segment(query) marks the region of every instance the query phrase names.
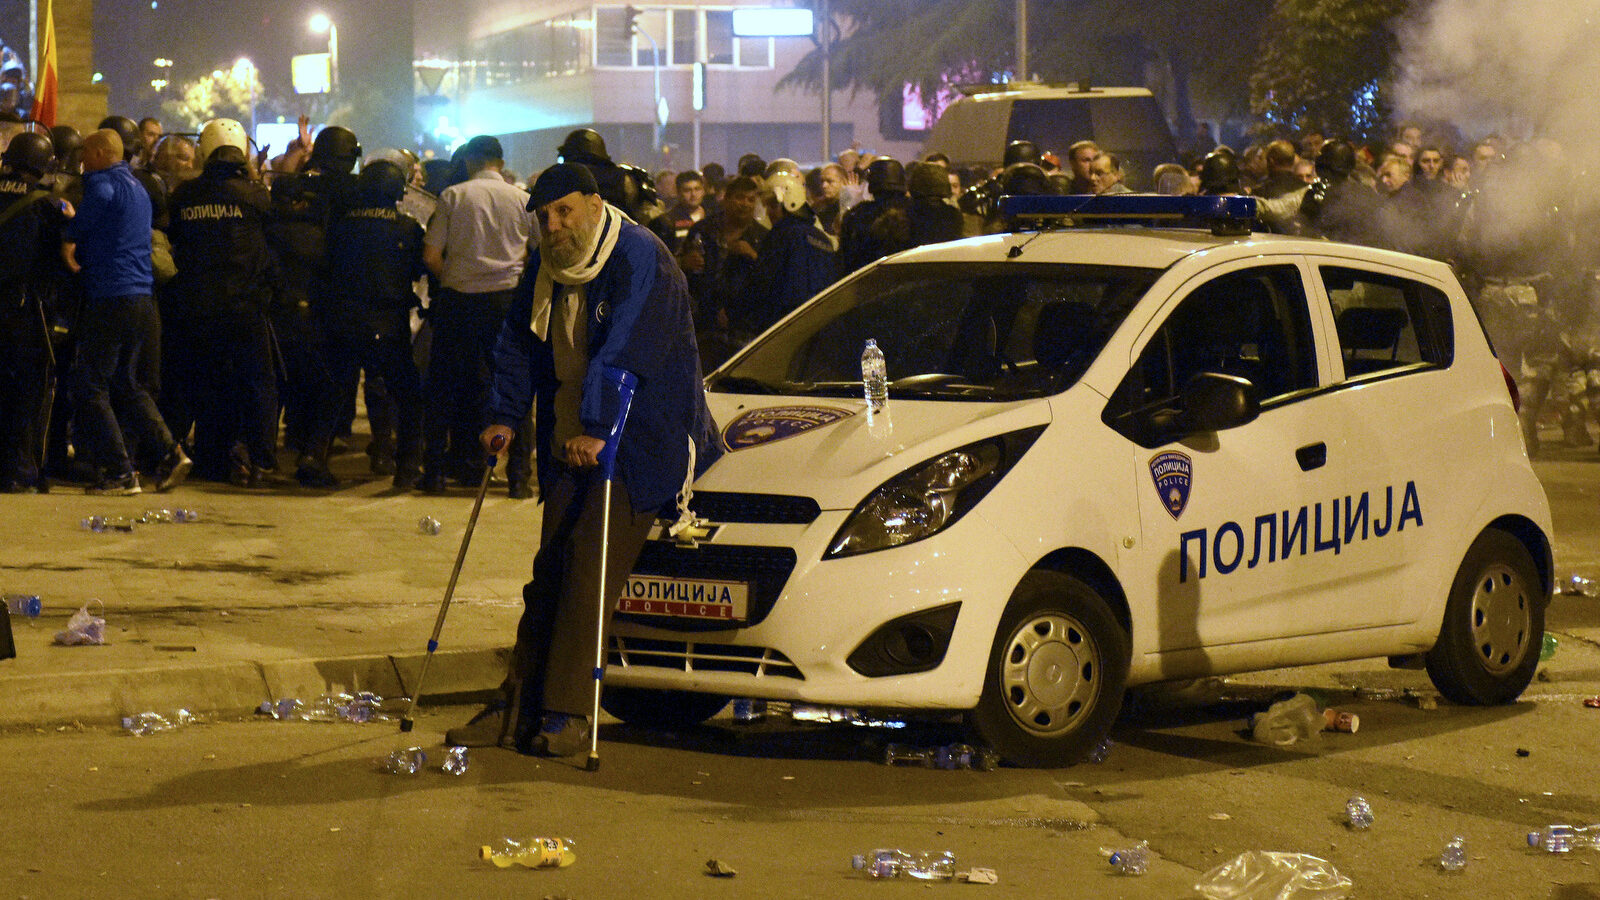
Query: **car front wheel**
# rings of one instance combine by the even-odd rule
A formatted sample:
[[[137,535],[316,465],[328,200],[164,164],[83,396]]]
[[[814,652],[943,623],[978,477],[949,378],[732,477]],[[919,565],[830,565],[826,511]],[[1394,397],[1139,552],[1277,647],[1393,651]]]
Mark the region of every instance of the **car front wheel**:
[[[1524,545],[1506,532],[1490,530],[1482,533],[1469,549],[1451,587],[1437,643],[1424,657],[1430,678],[1444,696],[1457,703],[1477,705],[1505,704],[1517,698],[1533,678],[1543,638],[1546,600],[1534,562]]]
[[[992,646],[979,705],[967,714],[970,727],[1009,764],[1031,767],[1060,767],[1079,762],[1104,738],[1120,709],[1129,668],[1129,639],[1104,599],[1083,581],[1059,572],[1033,571],[1024,576],[1009,601]]]

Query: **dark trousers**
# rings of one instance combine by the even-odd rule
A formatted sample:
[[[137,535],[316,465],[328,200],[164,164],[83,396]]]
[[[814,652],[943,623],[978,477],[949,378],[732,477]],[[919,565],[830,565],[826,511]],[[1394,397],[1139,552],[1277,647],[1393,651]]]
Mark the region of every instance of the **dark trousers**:
[[[319,465],[325,466],[339,415],[338,398],[326,357],[326,342],[321,323],[303,310],[274,311],[270,320],[283,367],[284,383],[278,397],[284,413],[286,443],[295,446],[301,456],[310,458]]]
[[[381,379],[392,405],[395,417],[387,423],[381,414],[375,414],[371,406],[373,391],[367,391],[369,421],[373,444],[388,444],[399,468],[421,470],[423,406],[421,382],[412,357],[409,326],[402,311],[383,329],[334,330],[329,333],[329,358],[334,380],[342,392],[338,402],[341,409],[353,406],[361,371],[365,370],[369,386],[374,379]],[[392,445],[385,436],[391,427],[398,431],[398,441]]]
[[[230,456],[236,444],[243,444],[252,466],[267,469],[275,467],[278,408],[277,376],[272,351],[272,335],[264,314],[259,314],[198,322],[194,337],[202,346],[188,348],[188,352],[198,352],[199,399],[196,414],[196,461],[208,477],[228,477]]]
[[[5,309],[0,311],[0,378],[6,386],[0,392],[0,488],[11,484],[26,487],[40,484],[45,422],[50,401],[52,372],[43,320],[36,300],[5,300]]]
[[[424,389],[426,404],[425,427],[426,442],[425,471],[431,475],[459,474],[464,480],[475,480],[484,462],[478,437],[486,426],[493,348],[511,301],[513,291],[466,294],[444,288],[433,300],[428,311],[433,331],[432,342]],[[517,447],[512,447],[512,458],[517,457]]]
[[[160,324],[154,300],[148,295],[86,299],[79,317],[77,357],[69,382],[75,408],[78,442],[104,476],[118,479],[134,471],[123,436],[122,425],[147,456],[165,457],[175,444],[142,377],[159,368]]]
[[[599,564],[602,532],[603,486],[594,469],[576,470],[563,467],[542,492],[544,505],[540,547],[534,559],[532,580],[524,588],[525,610],[519,623],[511,675],[522,680],[521,719],[525,728],[537,728],[537,714],[544,711],[586,716],[591,714],[599,596]],[[655,517],[653,512],[633,513],[625,484],[612,482],[604,610],[607,628],[627,576],[638,559]]]

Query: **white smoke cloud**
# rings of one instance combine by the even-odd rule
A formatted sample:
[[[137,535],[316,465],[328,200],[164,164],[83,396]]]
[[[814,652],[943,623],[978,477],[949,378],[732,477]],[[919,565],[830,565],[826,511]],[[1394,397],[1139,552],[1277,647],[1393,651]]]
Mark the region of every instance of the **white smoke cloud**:
[[[1471,138],[1494,132],[1521,139],[1544,137],[1559,141],[1570,156],[1588,157],[1584,162],[1596,162],[1600,152],[1600,4],[1591,0],[1433,0],[1418,4],[1417,10],[1398,30],[1400,50],[1396,108],[1402,115],[1451,121]]]

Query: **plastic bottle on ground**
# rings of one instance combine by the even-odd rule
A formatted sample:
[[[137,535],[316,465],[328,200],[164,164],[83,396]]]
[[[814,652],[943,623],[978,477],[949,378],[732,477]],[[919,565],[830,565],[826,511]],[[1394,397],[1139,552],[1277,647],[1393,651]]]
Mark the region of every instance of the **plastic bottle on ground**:
[[[1562,824],[1553,824],[1544,828],[1527,833],[1528,846],[1552,853],[1566,853],[1576,849],[1585,848],[1600,849],[1600,824],[1593,824],[1586,826],[1573,826]]]
[[[1288,746],[1318,739],[1326,724],[1325,717],[1317,705],[1315,699],[1304,693],[1299,693],[1289,699],[1273,703],[1268,710],[1253,717],[1251,723],[1252,735],[1256,741],[1273,746]]]
[[[1091,749],[1085,757],[1083,761],[1093,764],[1097,764],[1104,763],[1108,758],[1114,743],[1111,739],[1106,738],[1098,742],[1095,747]]]
[[[749,723],[763,720],[767,713],[767,701],[759,699],[743,698],[736,698],[733,702],[733,716],[736,721],[743,723]]]
[[[933,752],[932,748],[920,748],[898,743],[890,743],[885,746],[884,755],[884,764],[890,766],[899,765],[929,767],[934,766]]]
[[[949,851],[940,851],[909,853],[898,849],[885,849],[879,848],[868,854],[855,855],[852,859],[852,867],[872,878],[891,878],[906,877],[922,880],[947,880],[954,877],[956,864],[955,856]]]
[[[1559,639],[1553,634],[1546,632],[1543,636],[1540,653],[1539,657],[1540,661],[1548,661],[1556,654],[1559,647]]]
[[[381,763],[383,770],[391,774],[398,774],[413,775],[418,774],[425,765],[427,760],[426,753],[419,747],[411,747],[401,750],[396,750],[387,756]]]
[[[1369,803],[1364,797],[1358,795],[1351,798],[1347,803],[1345,809],[1345,820],[1348,827],[1357,830],[1365,830],[1373,824],[1374,819],[1372,810]]]
[[[1441,869],[1448,872],[1458,872],[1465,868],[1467,861],[1464,837],[1457,835],[1449,842],[1441,852],[1438,863]]]
[[[534,837],[525,839],[503,838],[494,845],[485,845],[480,848],[479,857],[502,869],[515,865],[531,868],[552,868],[569,866],[575,862],[575,854],[570,840],[564,838]]]
[[[42,606],[40,597],[36,595],[28,595],[12,594],[4,597],[6,607],[11,615],[29,618],[36,618],[41,614]]]
[[[170,731],[197,721],[196,717],[187,709],[180,709],[170,718],[151,711],[123,717],[121,721],[124,729],[135,736],[141,736]]]
[[[1131,847],[1115,850],[1109,855],[1108,860],[1111,866],[1121,874],[1138,876],[1145,874],[1148,869],[1149,854],[1147,841],[1140,841]]]
[[[419,531],[424,534],[431,535],[436,535],[440,534],[442,526],[440,521],[431,516],[425,516],[419,520]]]
[[[445,757],[441,763],[441,769],[444,773],[452,775],[460,775],[465,774],[469,767],[468,748],[460,746],[451,746],[446,749]]]
[[[991,771],[999,767],[999,758],[996,752],[986,747],[976,747],[963,743],[953,743],[935,749],[933,753],[933,763],[936,768],[951,770],[960,769],[967,769],[979,771]]]

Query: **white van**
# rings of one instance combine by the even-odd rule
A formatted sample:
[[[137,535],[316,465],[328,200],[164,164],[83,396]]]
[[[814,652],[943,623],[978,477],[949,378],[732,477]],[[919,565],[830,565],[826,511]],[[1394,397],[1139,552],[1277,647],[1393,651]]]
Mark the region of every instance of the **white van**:
[[[1154,166],[1178,160],[1178,154],[1162,110],[1149,90],[1129,87],[1083,88],[1018,83],[975,88],[945,109],[925,140],[925,152],[943,151],[955,166],[998,166],[1007,143],[1026,138],[1044,150],[1056,152],[1065,166],[1068,146],[1080,140],[1093,140],[1105,151],[1122,157],[1131,187],[1144,187]]]
[[[1252,198],[1030,197],[1035,220],[1050,222],[1050,203],[1076,218],[1222,216],[1221,228],[1105,226],[998,234],[907,251],[865,268],[800,307],[708,377],[709,400],[730,451],[697,482],[693,508],[708,521],[692,538],[650,540],[618,606],[605,678],[605,708],[626,721],[680,725],[713,716],[733,696],[874,709],[963,711],[972,730],[1013,765],[1070,765],[1105,736],[1128,686],[1362,657],[1422,666],[1451,701],[1491,705],[1515,700],[1534,674],[1553,585],[1549,505],[1522,446],[1514,390],[1449,266],[1431,260],[1331,242],[1246,233]],[[891,380],[886,418],[866,414],[858,356],[869,337],[883,348]]]

